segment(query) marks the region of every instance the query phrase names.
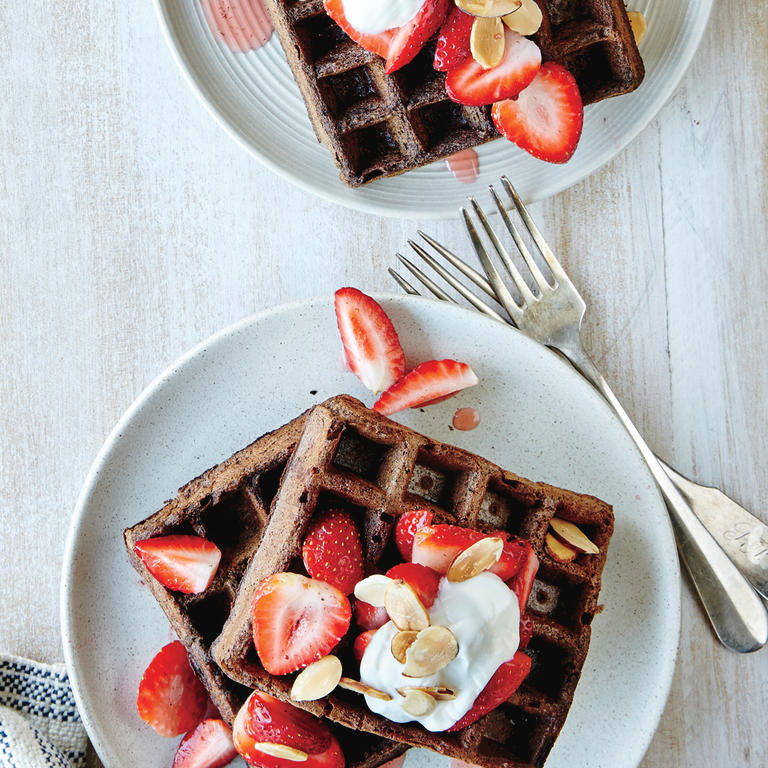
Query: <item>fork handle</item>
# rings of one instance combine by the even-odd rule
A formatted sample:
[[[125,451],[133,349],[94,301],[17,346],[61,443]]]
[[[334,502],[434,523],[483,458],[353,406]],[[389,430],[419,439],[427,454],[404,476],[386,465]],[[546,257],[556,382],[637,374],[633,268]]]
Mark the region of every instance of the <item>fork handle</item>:
[[[718,638],[728,648],[743,653],[757,650],[768,642],[768,614],[760,598],[695,514],[688,502],[659,462],[586,352],[568,349],[567,356],[576,367],[594,384],[616,413],[646,462],[666,502],[680,555],[689,573]]]

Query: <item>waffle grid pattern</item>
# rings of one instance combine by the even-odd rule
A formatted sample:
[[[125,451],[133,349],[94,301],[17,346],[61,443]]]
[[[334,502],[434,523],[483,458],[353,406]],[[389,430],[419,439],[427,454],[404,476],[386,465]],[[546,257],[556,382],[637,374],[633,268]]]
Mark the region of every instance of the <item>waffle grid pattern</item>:
[[[432,508],[436,520],[490,531],[501,529],[528,539],[542,562],[527,608],[533,619],[533,637],[527,650],[534,663],[528,679],[509,701],[475,724],[457,733],[430,733],[414,723],[399,725],[370,712],[360,696],[339,689],[326,699],[301,705],[346,726],[415,746],[427,747],[476,765],[501,768],[541,766],[567,715],[588,647],[591,621],[595,614],[605,553],[614,526],[611,507],[598,499],[526,480],[466,451],[430,440],[369,410],[351,398],[341,395],[312,410],[300,443],[285,472],[267,530],[243,580],[227,624],[213,648],[215,658],[225,672],[240,683],[288,699],[293,676],[272,677],[261,667],[251,640],[250,606],[255,589],[264,577],[283,570],[302,571],[300,552],[305,530],[313,516],[332,508],[346,508],[359,523],[368,573],[385,569],[399,559],[390,536],[399,512],[416,507]],[[600,556],[581,556],[569,564],[555,562],[544,550],[544,538],[553,515],[576,522],[601,549]],[[359,673],[347,646],[337,649],[347,675],[355,678]]]

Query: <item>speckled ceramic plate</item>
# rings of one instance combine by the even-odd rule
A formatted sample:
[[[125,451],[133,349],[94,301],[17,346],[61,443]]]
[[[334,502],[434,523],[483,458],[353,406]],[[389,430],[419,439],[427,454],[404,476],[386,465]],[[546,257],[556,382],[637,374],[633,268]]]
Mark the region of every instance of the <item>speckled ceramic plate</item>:
[[[235,54],[210,32],[199,0],[154,0],[162,28],[177,62],[197,96],[228,133],[269,168],[316,195],[350,207],[378,214],[412,218],[449,217],[464,203],[467,194],[478,194],[503,174],[509,175],[526,202],[549,197],[583,179],[612,159],[650,122],[676,88],[697,49],[712,6],[712,0],[628,0],[628,8],[645,13],[649,28],[640,48],[646,67],[646,79],[636,92],[587,107],[583,135],[575,155],[566,165],[554,165],[538,161],[503,139],[478,147],[480,174],[476,182],[467,186],[455,180],[442,161],[390,179],[378,180],[359,189],[350,189],[340,181],[329,152],[318,143],[296,84],[276,38],[259,50]],[[247,6],[260,0],[227,0]]]
[[[616,526],[603,579],[604,612],[595,618],[592,644],[567,722],[547,761],[547,768],[636,768],[654,732],[670,687],[679,633],[679,573],[671,529],[652,478],[616,418],[592,388],[554,354],[511,329],[468,310],[416,297],[379,297],[401,335],[409,364],[437,357],[452,357],[470,362],[482,383],[439,405],[397,415],[398,420],[437,439],[474,451],[520,474],[600,496],[615,506]],[[141,722],[135,710],[136,686],[147,663],[169,639],[169,627],[160,609],[127,561],[121,530],[151,514],[187,480],[317,402],[344,391],[371,403],[372,397],[343,365],[331,297],[277,308],[247,319],[199,345],[151,384],[118,423],[96,459],[78,501],[66,548],[61,595],[64,651],[79,707],[94,745],[107,768],[170,768],[177,740],[161,738]],[[451,430],[451,415],[461,406],[475,406],[481,414],[481,425],[471,433]],[[414,749],[405,768],[448,768],[444,758]]]

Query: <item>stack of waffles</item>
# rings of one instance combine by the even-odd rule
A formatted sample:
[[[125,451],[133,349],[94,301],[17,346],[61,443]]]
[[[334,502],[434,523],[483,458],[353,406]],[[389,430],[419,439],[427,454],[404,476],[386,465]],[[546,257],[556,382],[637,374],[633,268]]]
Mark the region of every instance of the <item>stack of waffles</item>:
[[[351,397],[341,395],[318,405],[190,482],[157,513],[123,533],[131,561],[155,595],[189,654],[191,663],[224,718],[230,723],[252,688],[289,701],[293,675],[271,676],[262,666],[253,645],[250,605],[262,578],[281,571],[304,572],[301,551],[305,533],[312,520],[330,510],[344,509],[355,520],[363,543],[366,574],[385,571],[396,557],[392,534],[399,513],[416,508],[431,509],[435,522],[455,524],[487,532],[503,531],[528,540],[541,563],[526,609],[533,622],[532,638],[525,651],[532,659],[531,673],[509,700],[470,726],[456,732],[429,732],[416,723],[395,723],[368,710],[361,695],[339,688],[323,699],[298,704],[327,721],[342,746],[348,767],[374,768],[416,745],[481,766],[528,768],[542,765],[567,716],[589,645],[591,621],[597,612],[601,575],[614,522],[611,507],[599,499],[524,479],[464,450],[429,439],[370,410]],[[199,595],[182,595],[162,587],[134,553],[134,544],[148,537],[191,532],[215,542],[223,554],[215,580]],[[552,557],[544,542],[551,520],[555,517],[575,523],[599,548],[599,554],[564,562]],[[348,637],[334,652],[341,659],[345,675],[358,676]]]

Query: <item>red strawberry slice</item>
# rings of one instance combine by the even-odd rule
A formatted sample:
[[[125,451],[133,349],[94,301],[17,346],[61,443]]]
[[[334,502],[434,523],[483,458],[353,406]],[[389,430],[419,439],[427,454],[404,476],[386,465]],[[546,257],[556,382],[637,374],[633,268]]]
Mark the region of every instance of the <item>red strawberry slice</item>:
[[[231,762],[237,755],[233,742],[231,729],[219,718],[202,720],[194,730],[184,736],[178,748],[173,761],[172,768],[220,768]]]
[[[405,512],[398,517],[395,527],[394,534],[395,542],[400,553],[405,561],[410,561],[413,547],[413,539],[415,532],[432,524],[433,515],[430,510],[422,509],[416,509]]]
[[[553,163],[563,163],[569,160],[577,147],[583,127],[583,104],[576,80],[566,68],[554,62],[546,62],[532,83],[513,100],[500,101],[492,106],[492,117],[496,127],[504,136],[535,157]]]
[[[452,732],[464,728],[473,723],[508,699],[515,692],[529,672],[531,667],[531,658],[523,653],[518,651],[511,660],[501,665],[494,674],[484,689],[478,696],[470,710],[456,723],[447,730]]]
[[[471,55],[470,44],[470,36],[475,17],[454,6],[450,11],[446,20],[440,29],[436,47],[433,67],[438,71],[447,72],[461,64]]]
[[[354,608],[355,616],[355,620],[359,627],[366,630],[377,629],[384,625],[390,619],[385,607],[376,607],[366,602],[359,600],[355,600]]]
[[[257,588],[252,605],[253,640],[258,655],[266,671],[274,675],[281,675],[297,670],[330,653],[346,632],[350,624],[351,608],[348,599],[336,588],[326,583],[293,573],[278,573],[265,578]]]
[[[406,582],[413,588],[424,607],[429,608],[433,605],[438,593],[440,580],[440,575],[431,569],[423,565],[415,563],[403,563],[390,568],[385,575],[393,579],[401,579]]]
[[[533,628],[533,624],[530,615],[526,614],[522,614],[520,619],[519,634],[520,634],[519,649],[521,650],[527,647],[532,636]]]
[[[377,302],[357,289],[346,287],[338,290],[335,295],[335,309],[346,360],[350,368],[366,387],[376,394],[386,389],[403,376],[405,369],[405,357],[396,332],[389,318]]]
[[[139,685],[137,700],[137,707],[140,717],[160,735],[170,737],[182,734],[194,728],[205,714],[208,698],[205,690],[190,666],[186,650],[180,641],[175,641],[163,647],[150,663],[143,675]]]
[[[353,645],[353,653],[354,657],[359,664],[362,660],[365,650],[376,632],[376,629],[370,629],[357,636]]]
[[[448,72],[445,83],[446,91],[451,99],[462,104],[477,106],[486,105],[516,96],[532,82],[541,66],[541,51],[534,42],[505,27],[505,51],[501,64],[486,70],[472,56]]]
[[[512,580],[508,582],[509,586],[515,593],[518,599],[521,612],[525,610],[532,587],[539,565],[539,560],[533,550],[529,550],[525,561]]]
[[[478,383],[478,378],[467,364],[448,359],[423,362],[386,390],[373,406],[374,410],[385,415],[389,415],[405,409],[420,406],[438,398],[442,398]]]
[[[347,595],[353,592],[355,584],[364,578],[364,568],[362,546],[358,530],[350,515],[344,511],[332,510],[313,521],[305,538],[302,551],[304,564],[310,576],[332,585]]]
[[[133,549],[154,577],[167,588],[185,593],[199,593],[208,588],[216,573],[221,557],[221,552],[215,544],[201,537],[192,535],[171,535],[147,539],[136,543]]]

